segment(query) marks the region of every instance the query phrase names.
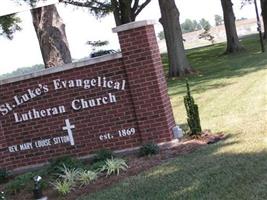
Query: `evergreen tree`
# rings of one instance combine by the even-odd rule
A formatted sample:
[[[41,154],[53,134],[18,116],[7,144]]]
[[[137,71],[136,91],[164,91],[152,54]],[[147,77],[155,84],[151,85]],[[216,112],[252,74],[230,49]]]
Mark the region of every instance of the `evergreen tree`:
[[[198,109],[198,105],[196,104],[195,103],[193,97],[191,96],[190,89],[187,79],[186,81],[187,94],[188,95],[184,96],[184,102],[187,114],[187,119],[188,125],[190,129],[190,133],[189,135],[193,136],[200,135],[202,130],[201,128],[200,121],[199,113]]]

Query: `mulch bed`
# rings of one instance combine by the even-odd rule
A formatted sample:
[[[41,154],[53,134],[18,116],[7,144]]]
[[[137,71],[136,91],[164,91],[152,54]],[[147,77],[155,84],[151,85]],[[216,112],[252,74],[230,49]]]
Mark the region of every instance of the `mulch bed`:
[[[223,133],[213,134],[209,131],[204,131],[202,135],[194,139],[186,138],[179,142],[172,142],[172,144],[161,148],[160,152],[159,154],[147,157],[138,157],[134,155],[131,155],[127,157],[128,162],[127,163],[129,167],[127,171],[121,173],[118,176],[114,175],[107,177],[105,176],[101,177],[93,183],[86,186],[80,188],[78,187],[73,190],[69,195],[62,197],[62,199],[67,200],[73,200],[77,198],[86,194],[93,193],[102,189],[106,188],[123,180],[129,177],[134,176],[151,168],[175,158],[179,155],[187,154],[193,152],[201,147],[206,145],[215,143],[226,138]],[[26,192],[22,192],[18,195],[7,199],[14,200],[18,199],[23,200],[28,200],[32,199],[32,193]],[[60,199],[57,193],[53,189],[49,189],[42,192],[47,196],[49,200],[55,200]]]

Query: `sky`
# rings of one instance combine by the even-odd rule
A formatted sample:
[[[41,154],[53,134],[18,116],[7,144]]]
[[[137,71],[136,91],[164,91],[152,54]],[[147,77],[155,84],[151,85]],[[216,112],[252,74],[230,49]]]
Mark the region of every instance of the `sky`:
[[[73,60],[87,57],[90,55],[91,49],[86,43],[87,41],[104,40],[108,40],[110,44],[106,49],[119,49],[119,45],[117,35],[113,33],[111,29],[116,26],[112,15],[106,17],[98,20],[85,9],[78,9],[72,6],[66,6],[63,4],[57,4],[58,11],[66,26],[66,32]],[[17,14],[22,20],[21,26],[24,30],[15,33],[13,41],[0,36],[0,74],[11,72],[20,67],[26,67],[43,63],[37,38],[32,23],[30,12],[25,8],[17,7],[12,0],[1,0],[0,7],[0,15],[13,11],[24,11]],[[186,18],[198,20],[202,18],[209,20],[211,24],[214,24],[214,14],[222,15],[220,0],[175,0],[180,13],[180,21],[183,22]],[[150,4],[145,8],[137,18],[137,20],[154,20],[158,23],[155,26],[156,33],[160,32],[162,28],[158,21],[160,17],[160,12],[157,0],[152,0]],[[241,9],[240,0],[232,0],[234,7],[234,11],[237,19],[242,17],[249,18],[255,18],[255,9],[253,5],[249,5]],[[258,1],[258,7],[260,5]]]

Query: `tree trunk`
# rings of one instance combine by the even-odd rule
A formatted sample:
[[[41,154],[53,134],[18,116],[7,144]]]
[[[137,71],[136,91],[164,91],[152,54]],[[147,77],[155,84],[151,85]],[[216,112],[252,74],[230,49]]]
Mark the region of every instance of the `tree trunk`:
[[[65,31],[65,26],[60,17],[58,13],[55,5],[49,5],[49,6],[38,8],[31,10],[32,17],[35,30],[38,38],[41,51],[44,63],[46,68],[57,66],[60,66],[64,64],[72,62],[71,56]]]
[[[112,7],[115,20],[117,26],[128,23],[133,22],[134,22],[137,16],[151,1],[152,0],[148,0],[142,1],[144,2],[140,4],[139,0],[111,0]]]
[[[117,26],[128,23],[135,21],[135,18],[132,18],[132,10],[131,6],[132,0],[113,0],[111,1],[113,9],[113,14],[115,19],[116,25]]]
[[[159,4],[161,12],[161,16],[160,23],[162,24],[164,31],[167,46],[169,62],[169,77],[183,76],[188,73],[192,73],[192,69],[186,57],[183,42],[182,33],[179,20],[179,16],[180,14],[174,0],[159,0]]]
[[[261,0],[262,17],[263,21],[264,29],[264,33],[263,38],[266,39],[267,37],[267,0]]]
[[[116,0],[111,0],[112,7],[113,11],[113,15],[115,20],[116,26],[118,26],[122,24],[120,15],[119,2]]]
[[[119,0],[121,15],[121,20],[122,24],[124,24],[134,21],[131,17],[132,17],[131,14],[131,0]]]
[[[224,16],[224,21],[226,33],[227,41],[227,46],[225,54],[226,53],[235,53],[244,50],[239,41],[239,40],[236,29],[235,21],[235,17],[233,9],[231,0],[221,0],[222,7]]]

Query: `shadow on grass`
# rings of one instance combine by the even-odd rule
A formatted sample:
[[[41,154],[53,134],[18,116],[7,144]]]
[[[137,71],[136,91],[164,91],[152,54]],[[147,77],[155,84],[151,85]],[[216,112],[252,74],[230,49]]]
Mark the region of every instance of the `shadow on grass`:
[[[107,199],[126,200],[150,200],[187,199],[191,200],[210,199],[214,200],[221,199],[240,199],[244,200],[257,199],[266,199],[267,193],[266,186],[267,188],[267,152],[241,153],[220,152],[220,149],[230,147],[238,143],[228,141],[224,141],[207,147],[203,147],[197,151],[187,155],[178,156],[175,160],[157,167],[136,177],[131,177],[125,181],[112,187],[86,197],[82,198],[82,200],[92,199],[97,200]]]
[[[267,53],[260,53],[259,49],[255,48],[256,36],[249,36],[243,40],[244,47],[246,45],[247,51],[239,54],[233,55],[221,55],[225,48],[224,43],[218,44],[211,46],[201,47],[189,50],[188,55],[189,60],[194,69],[198,71],[198,74],[188,77],[188,78],[192,87],[192,91],[196,93],[201,93],[207,90],[221,88],[234,84],[234,83],[225,80],[230,79],[237,77],[241,77],[251,73],[266,69],[267,61]],[[173,80],[169,79],[168,84],[170,95],[185,94],[184,79],[177,79]],[[163,54],[163,60],[165,68],[165,73],[167,70],[167,56]]]

